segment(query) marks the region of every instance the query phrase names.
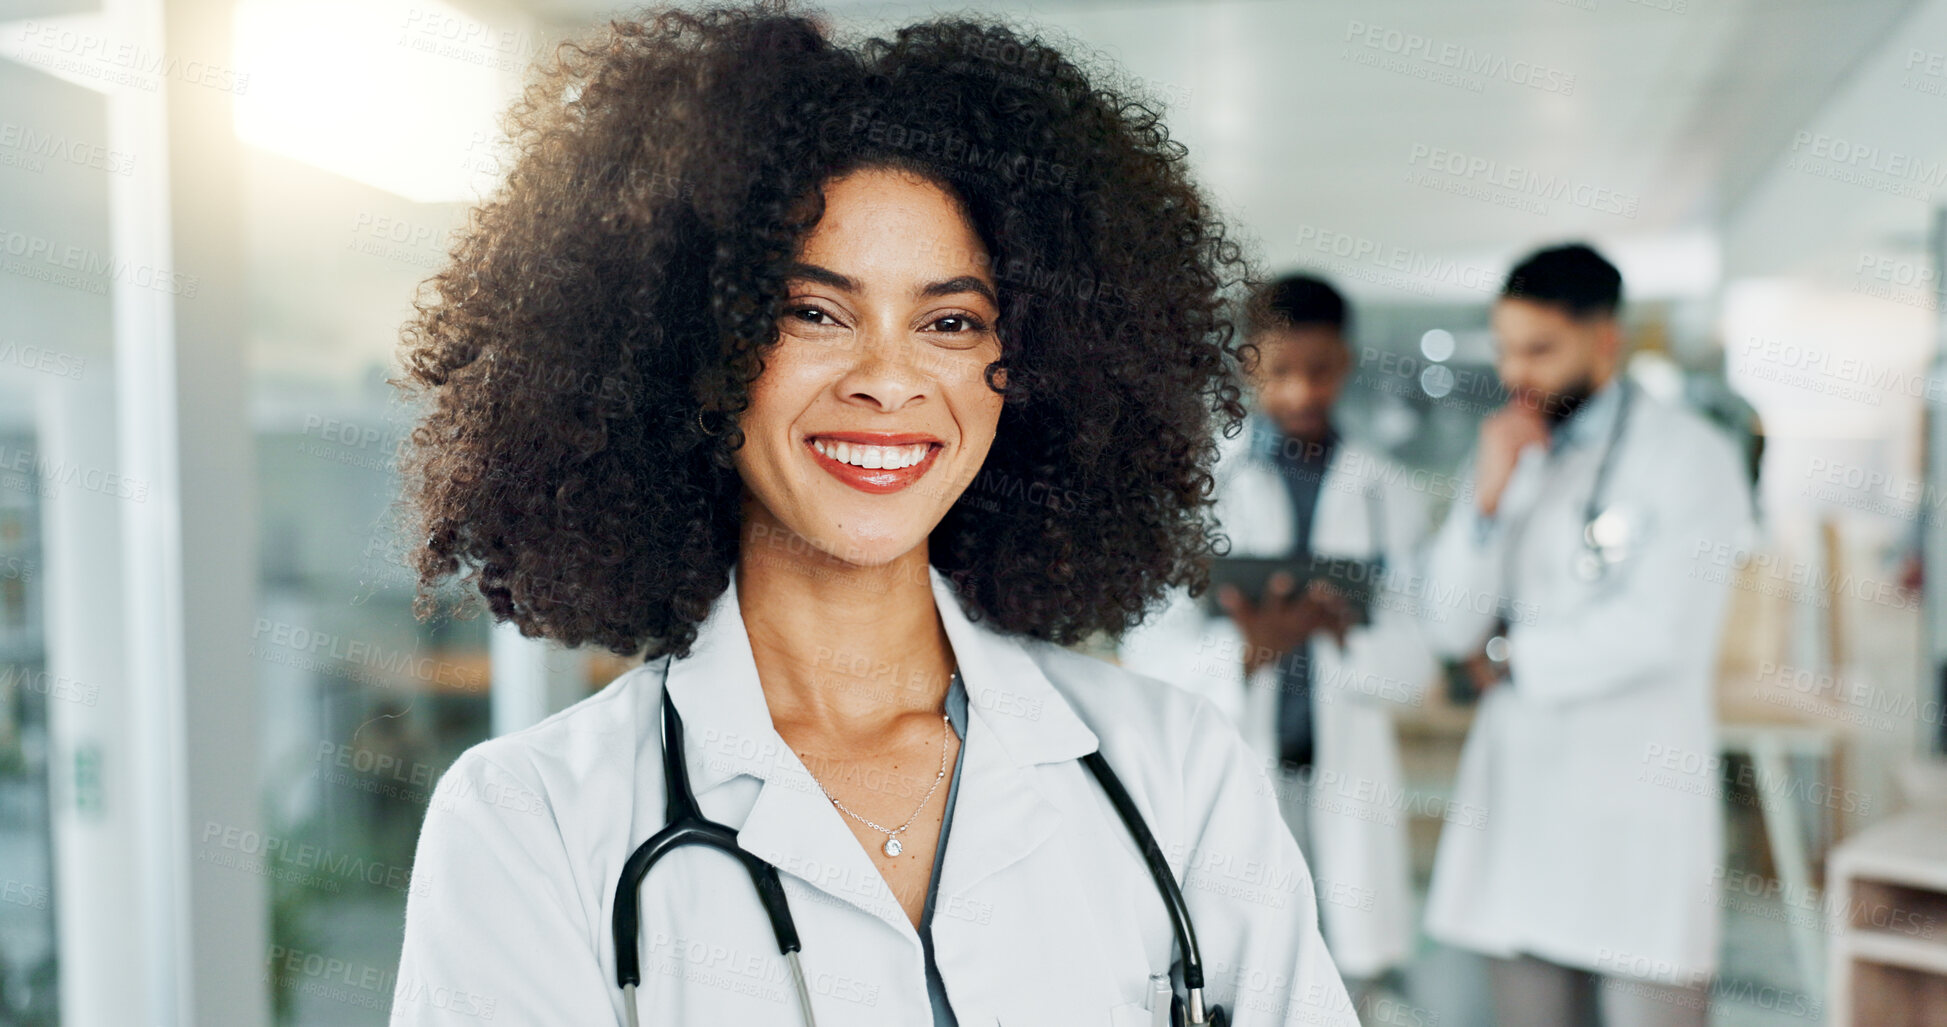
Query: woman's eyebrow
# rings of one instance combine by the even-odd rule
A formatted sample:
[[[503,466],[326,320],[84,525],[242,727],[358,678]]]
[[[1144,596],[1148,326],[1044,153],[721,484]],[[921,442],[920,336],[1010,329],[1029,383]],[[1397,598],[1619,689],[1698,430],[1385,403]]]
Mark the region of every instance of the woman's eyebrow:
[[[970,275],[963,275],[951,279],[927,284],[917,291],[917,295],[923,298],[937,297],[969,292],[979,295],[995,306],[999,305],[995,291],[983,279]],[[840,290],[856,293],[862,291],[860,283],[855,279],[819,265],[802,262],[795,262],[786,267],[786,277],[800,279],[827,285]]]
[[[958,277],[926,285],[918,292],[921,297],[935,297],[967,292],[971,292],[981,296],[995,306],[999,305],[994,290],[978,277],[968,275]]]
[[[826,285],[848,292],[859,292],[861,287],[857,281],[849,277],[818,265],[801,262],[796,262],[785,268],[786,278],[799,278]]]

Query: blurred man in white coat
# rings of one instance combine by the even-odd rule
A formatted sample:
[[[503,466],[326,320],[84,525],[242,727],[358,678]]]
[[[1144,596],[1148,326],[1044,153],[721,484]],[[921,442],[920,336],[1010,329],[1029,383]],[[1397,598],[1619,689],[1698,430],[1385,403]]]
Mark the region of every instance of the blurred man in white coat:
[[[1351,368],[1345,301],[1328,283],[1294,275],[1269,284],[1255,297],[1247,324],[1257,357],[1247,367],[1258,410],[1219,460],[1216,514],[1236,556],[1284,557],[1305,554],[1370,562],[1383,559],[1386,572],[1372,599],[1368,623],[1355,624],[1345,601],[1327,586],[1300,588],[1288,577],[1275,577],[1257,603],[1233,591],[1220,597],[1225,613],[1212,615],[1179,591],[1170,607],[1124,639],[1119,654],[1124,663],[1207,695],[1231,715],[1273,772],[1282,811],[1314,871],[1327,946],[1356,1000],[1387,970],[1405,963],[1413,948],[1407,814],[1391,707],[1420,704],[1437,667],[1404,593],[1429,524],[1426,497],[1409,471],[1337,433],[1331,413]]]
[[[1706,1024],[1719,936],[1715,880],[1723,843],[1716,781],[1672,781],[1646,770],[1662,752],[1705,761],[1716,753],[1713,676],[1728,591],[1711,558],[1748,542],[1750,500],[1745,472],[1732,442],[1699,416],[1656,400],[1621,374],[1620,274],[1586,245],[1570,245],[1538,252],[1513,269],[1492,313],[1498,372],[1513,399],[1483,422],[1471,473],[1429,553],[1429,632],[1444,654],[1472,659],[1483,694],[1461,757],[1455,800],[1486,813],[1475,830],[1448,824],[1442,832],[1428,902],[1427,927],[1435,938],[1491,956],[1498,1024],[1509,1027],[1592,1023],[1597,1005],[1605,1027]]]

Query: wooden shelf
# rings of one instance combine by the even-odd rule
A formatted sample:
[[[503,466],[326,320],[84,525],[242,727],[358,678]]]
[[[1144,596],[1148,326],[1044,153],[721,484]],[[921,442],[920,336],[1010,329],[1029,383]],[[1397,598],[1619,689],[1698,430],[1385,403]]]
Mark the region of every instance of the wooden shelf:
[[[1940,940],[1930,941],[1907,936],[1875,931],[1858,931],[1847,940],[1853,959],[1947,977],[1947,945]]]
[[[1835,847],[1829,862],[1832,890],[1827,903],[1828,928],[1833,939],[1829,957],[1832,1001],[1828,1005],[1828,1023],[1834,1027],[1942,1027],[1947,1024],[1947,811],[1911,811],[1872,826]]]
[[[1947,811],[1916,811],[1892,818],[1861,831],[1835,849],[1831,858],[1834,870],[1853,878],[1871,878],[1947,893]]]

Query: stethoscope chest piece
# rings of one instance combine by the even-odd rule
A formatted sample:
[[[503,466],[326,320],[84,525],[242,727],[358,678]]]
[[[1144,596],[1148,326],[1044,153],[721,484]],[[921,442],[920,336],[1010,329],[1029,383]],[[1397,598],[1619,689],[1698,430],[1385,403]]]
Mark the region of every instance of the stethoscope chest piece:
[[[1578,579],[1585,582],[1599,581],[1610,567],[1626,559],[1634,536],[1634,527],[1629,514],[1615,506],[1611,506],[1585,522],[1582,533],[1581,546],[1573,561],[1573,572]]]
[[[1571,575],[1585,583],[1593,583],[1602,579],[1612,567],[1626,558],[1636,532],[1634,520],[1617,505],[1604,503],[1605,486],[1626,427],[1633,396],[1633,384],[1626,379],[1617,383],[1619,405],[1597,467],[1584,512],[1581,545],[1571,563]]]

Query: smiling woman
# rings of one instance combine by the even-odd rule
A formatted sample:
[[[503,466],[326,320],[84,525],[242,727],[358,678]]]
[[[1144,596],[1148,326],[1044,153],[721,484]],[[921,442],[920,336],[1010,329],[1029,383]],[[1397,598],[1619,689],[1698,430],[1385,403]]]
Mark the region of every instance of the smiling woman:
[[[1191,694],[1062,647],[1137,622],[1172,584],[1202,590],[1217,539],[1207,521],[1215,432],[1242,423],[1225,291],[1248,271],[1151,108],[1036,38],[981,22],[935,21],[844,48],[816,22],[771,5],[621,21],[561,56],[510,115],[520,155],[502,191],[478,209],[406,331],[404,385],[434,399],[407,452],[408,503],[425,541],[414,554],[423,592],[464,569],[496,615],[535,635],[646,656],[646,664],[538,726],[473,747],[442,777],[419,841],[393,1023],[461,1023],[452,995],[518,1023],[1143,1023],[1168,1014],[1173,989],[1187,1023],[1285,1023],[1355,1022],[1319,933],[1310,877],[1258,766],[1229,722]],[[511,791],[537,797],[533,818],[482,800]]]
[[[994,25],[941,21],[840,49],[807,20],[738,9],[617,22],[538,78],[509,116],[516,155],[502,190],[479,207],[406,328],[401,385],[434,400],[406,458],[422,616],[433,613],[432,586],[458,572],[477,582],[493,614],[563,643],[595,643],[618,653],[683,654],[725,583],[740,546],[742,481],[734,464],[759,367],[782,341],[835,330],[856,341],[860,326],[780,308],[793,289],[815,289],[829,303],[873,269],[828,267],[797,252],[831,198],[821,187],[859,169],[905,169],[932,183],[959,213],[944,235],[920,212],[874,237],[888,263],[939,270],[931,285],[970,275],[991,292],[932,297],[983,322],[971,356],[936,341],[911,356],[937,378],[1006,388],[1000,421],[986,461],[953,459],[919,486],[948,509],[954,491],[1020,494],[1035,486],[1076,496],[1070,510],[1017,501],[948,512],[932,535],[931,559],[981,612],[1008,630],[1066,643],[1131,626],[1170,584],[1194,581],[1213,543],[1205,521],[1214,420],[1242,421],[1241,393],[1224,371],[1236,345],[1223,294],[1249,271],[1152,108],[1039,40]]]
[[[952,194],[918,174],[874,168],[837,178],[824,188],[826,212],[789,271],[777,345],[752,390],[750,408],[741,422],[747,442],[734,456],[737,470],[756,501],[746,509],[745,523],[787,531],[853,564],[881,567],[920,548],[982,466],[994,439],[1004,400],[984,379],[983,370],[1000,357],[999,302],[981,242]],[[944,244],[936,249],[884,245],[885,240],[925,239]],[[931,474],[941,487],[913,488]]]

